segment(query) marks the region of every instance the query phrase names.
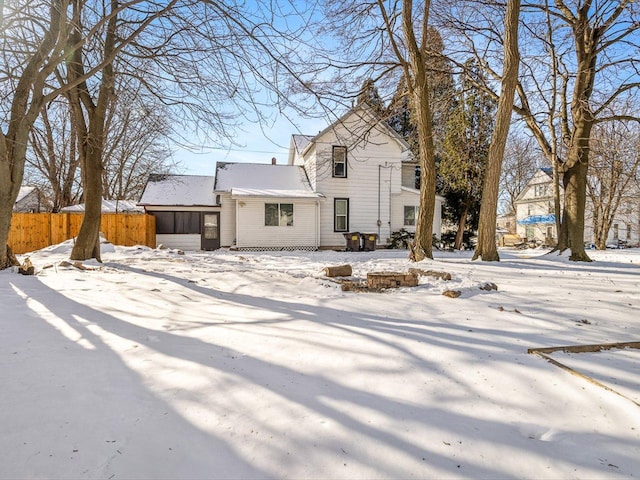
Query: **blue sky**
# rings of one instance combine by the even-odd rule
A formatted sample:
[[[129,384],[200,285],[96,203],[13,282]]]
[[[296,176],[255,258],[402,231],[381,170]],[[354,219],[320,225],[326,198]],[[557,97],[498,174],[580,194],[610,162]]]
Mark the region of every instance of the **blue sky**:
[[[182,173],[196,175],[213,175],[216,161],[256,163],[270,163],[274,156],[279,164],[286,164],[288,157],[288,152],[291,135],[299,133],[313,135],[326,127],[332,121],[318,118],[307,119],[299,117],[292,118],[293,123],[284,116],[279,116],[272,125],[263,127],[247,122],[236,131],[236,142],[240,145],[232,146],[227,149],[223,147],[210,147],[204,146],[190,150],[183,148],[177,148],[174,154],[175,160],[179,162]]]

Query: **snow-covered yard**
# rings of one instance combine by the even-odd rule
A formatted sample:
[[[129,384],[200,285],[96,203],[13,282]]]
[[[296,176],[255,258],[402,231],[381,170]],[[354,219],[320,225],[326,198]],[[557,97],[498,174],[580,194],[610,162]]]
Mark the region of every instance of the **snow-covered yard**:
[[[88,270],[58,264],[70,253],[65,243],[30,255],[38,275],[22,276],[10,271],[0,272],[0,478],[351,478],[623,478],[640,476],[640,405],[640,349],[584,354],[557,354],[557,359],[620,391],[626,398],[574,376],[526,350],[534,347],[640,341],[640,250],[591,252],[597,262],[577,265],[559,256],[518,257],[532,252],[503,251],[501,263],[471,262],[468,254],[437,254],[437,260],[416,265],[421,268],[451,272],[451,282],[422,276],[419,286],[378,293],[346,293],[321,274],[324,266],[351,263],[355,277],[382,270],[406,271],[411,266],[402,250],[366,253],[308,252],[255,253],[233,252],[197,253],[105,246],[104,264],[86,263]],[[440,294],[449,288],[463,293],[454,300]],[[498,291],[479,290],[486,281],[496,283]]]

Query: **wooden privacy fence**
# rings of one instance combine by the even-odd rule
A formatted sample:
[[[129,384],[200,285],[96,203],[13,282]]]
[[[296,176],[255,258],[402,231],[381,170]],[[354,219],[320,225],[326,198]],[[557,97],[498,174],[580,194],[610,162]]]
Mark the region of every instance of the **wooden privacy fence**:
[[[77,236],[84,216],[80,213],[14,213],[12,217],[11,228],[8,242],[14,253],[19,254],[29,252],[62,242]],[[138,214],[102,214],[100,230],[111,243],[124,246],[143,245],[156,248],[155,219],[154,215]]]

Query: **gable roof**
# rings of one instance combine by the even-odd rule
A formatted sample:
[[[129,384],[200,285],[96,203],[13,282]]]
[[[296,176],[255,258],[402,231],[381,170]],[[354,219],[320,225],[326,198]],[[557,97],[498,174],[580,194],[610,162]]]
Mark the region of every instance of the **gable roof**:
[[[553,171],[551,167],[541,167],[535,172],[518,195],[514,201],[519,203],[525,200],[528,191],[536,185],[545,184],[550,184],[553,180]],[[564,189],[560,186],[561,191]]]
[[[412,162],[416,160],[411,152],[409,144],[392,128],[383,120],[379,119],[374,111],[366,103],[362,103],[351,108],[339,118],[324,129],[314,136],[308,135],[292,135],[291,145],[295,147],[297,153],[302,155],[315,143],[324,135],[334,129],[339,125],[347,123],[347,119],[353,115],[357,115],[372,128],[378,127],[400,146],[401,150],[405,153],[403,160]]]
[[[37,187],[33,186],[21,186],[15,203],[19,202],[34,192],[37,192]]]
[[[182,175],[174,175],[152,174],[148,179],[138,205],[149,206],[147,205],[166,206],[215,206],[217,205],[213,191],[214,189],[214,176]]]
[[[214,189],[217,192],[230,192],[235,196],[261,196],[284,197],[321,197],[311,187],[304,168],[300,166],[288,165],[258,164],[223,162],[217,162],[216,167],[216,177]]]

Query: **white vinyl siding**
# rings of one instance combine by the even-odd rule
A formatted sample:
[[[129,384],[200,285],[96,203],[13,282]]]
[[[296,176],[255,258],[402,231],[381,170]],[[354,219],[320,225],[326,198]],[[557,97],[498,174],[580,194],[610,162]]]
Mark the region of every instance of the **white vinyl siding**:
[[[402,166],[402,181],[401,186],[416,189],[416,176],[415,172],[416,170],[417,164],[413,163],[404,163]]]
[[[245,197],[237,200],[237,228],[236,247],[241,248],[267,248],[290,247],[317,247],[316,210],[316,200],[278,199],[280,204],[293,204],[294,217],[292,226],[265,226],[265,203],[275,203],[273,198]]]
[[[156,246],[162,245],[169,248],[173,248],[188,251],[196,251],[201,250],[201,234],[156,234]]]
[[[370,129],[354,115],[346,120],[345,125],[337,124],[317,140],[316,149],[312,156],[311,166],[315,165],[315,174],[309,174],[310,178],[315,177],[315,189],[326,197],[326,201],[321,204],[320,217],[320,245],[327,248],[344,247],[345,241],[342,232],[334,232],[334,198],[349,198],[349,231],[355,232],[379,234],[379,243],[387,243],[390,236],[389,220],[390,208],[390,196],[400,194],[402,168],[401,163],[402,150],[399,144],[384,131],[374,128],[370,130],[366,136],[367,141],[352,145],[352,140],[362,128]],[[348,145],[347,178],[332,178],[332,154],[334,145]]]
[[[221,247],[227,247],[231,246],[235,243],[236,233],[235,223],[236,221],[236,201],[232,199],[230,193],[221,193],[220,198],[221,207],[220,210],[221,213],[220,218],[220,227]]]
[[[413,206],[418,207],[420,203],[419,190],[403,188],[401,194],[392,198],[392,231],[397,231],[403,228],[414,233],[415,225],[412,226],[404,225],[404,208],[407,206]],[[433,232],[437,238],[441,237],[442,222],[441,217],[442,204],[443,198],[437,195],[434,210]]]

